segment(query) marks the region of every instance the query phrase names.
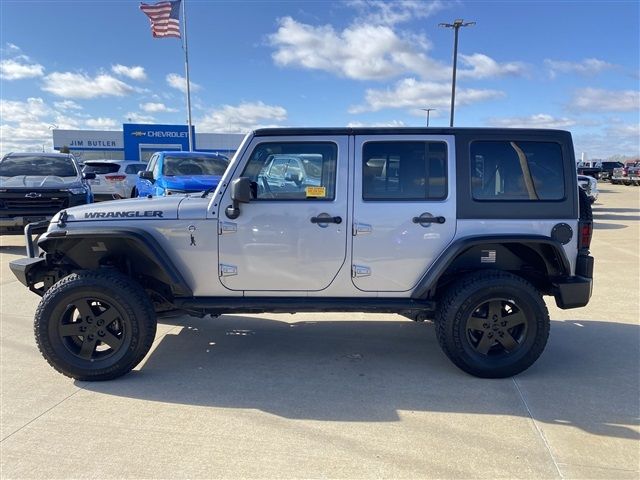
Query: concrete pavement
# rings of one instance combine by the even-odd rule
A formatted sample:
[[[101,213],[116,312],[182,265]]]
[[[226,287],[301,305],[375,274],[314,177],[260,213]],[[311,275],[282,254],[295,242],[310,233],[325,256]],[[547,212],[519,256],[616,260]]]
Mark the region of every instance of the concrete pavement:
[[[395,315],[321,314],[224,316],[217,319],[182,318],[161,323],[153,350],[135,372],[115,381],[100,383],[74,382],[50,369],[35,347],[31,322],[39,298],[25,289],[9,272],[7,261],[23,254],[22,238],[2,237],[0,251],[0,477],[5,478],[296,478],[301,477],[390,478],[639,478],[640,270],[640,188],[601,184],[601,199],[593,208],[596,228],[592,250],[596,258],[595,291],[589,307],[562,312],[547,298],[552,319],[551,340],[537,364],[514,379],[480,380],[462,373],[440,352],[431,324],[415,324]]]

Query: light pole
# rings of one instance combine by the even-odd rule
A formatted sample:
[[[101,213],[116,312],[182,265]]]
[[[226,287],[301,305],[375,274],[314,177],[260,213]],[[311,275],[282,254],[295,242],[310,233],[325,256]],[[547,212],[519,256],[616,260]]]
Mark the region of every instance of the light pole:
[[[427,127],[429,127],[430,113],[430,111],[433,111],[437,109],[431,108],[422,108],[421,110],[425,111],[427,114]]]
[[[476,24],[476,22],[465,22],[461,19],[455,19],[453,24],[445,23],[440,23],[438,26],[448,28],[454,28],[454,41],[453,62],[452,85],[451,103],[450,122],[450,127],[453,127],[454,121],[455,94],[456,80],[457,59],[458,39],[458,32],[461,27],[471,26]]]

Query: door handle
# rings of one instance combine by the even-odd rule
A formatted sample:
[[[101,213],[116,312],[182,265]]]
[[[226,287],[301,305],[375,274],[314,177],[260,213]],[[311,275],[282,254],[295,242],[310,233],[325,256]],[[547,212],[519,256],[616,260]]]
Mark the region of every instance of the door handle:
[[[444,224],[446,220],[445,217],[441,216],[434,217],[430,216],[422,216],[418,217],[413,217],[412,222],[418,224],[422,224],[433,223]]]
[[[326,224],[330,223],[341,224],[343,219],[339,216],[333,216],[335,217],[327,216],[317,216],[310,219],[311,223],[316,224]]]

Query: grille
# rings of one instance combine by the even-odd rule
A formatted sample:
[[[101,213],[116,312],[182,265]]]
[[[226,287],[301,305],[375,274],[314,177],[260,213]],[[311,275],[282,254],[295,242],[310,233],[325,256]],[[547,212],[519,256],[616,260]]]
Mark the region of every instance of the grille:
[[[5,208],[10,209],[36,208],[49,209],[62,209],[68,207],[68,198],[61,198],[57,199],[49,198],[38,198],[34,199],[22,198],[24,199],[16,198],[6,199],[3,201]]]

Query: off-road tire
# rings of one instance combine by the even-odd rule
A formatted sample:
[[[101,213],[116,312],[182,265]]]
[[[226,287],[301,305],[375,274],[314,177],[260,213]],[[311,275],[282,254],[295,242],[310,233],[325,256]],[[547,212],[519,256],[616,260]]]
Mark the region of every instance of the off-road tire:
[[[526,370],[538,359],[545,347],[549,335],[550,323],[548,311],[540,294],[532,284],[520,277],[507,272],[492,270],[483,270],[466,275],[448,288],[439,303],[435,321],[437,339],[443,351],[456,366],[474,376],[485,378],[501,378],[513,376]],[[479,312],[482,305],[499,301],[504,300],[506,307],[502,307],[506,313],[510,301],[525,316],[525,326],[511,328],[524,328],[522,340],[513,351],[500,353],[495,351],[502,349],[502,345],[496,341],[486,354],[480,353],[473,343],[472,334],[484,336],[491,334],[491,320],[487,314],[489,328],[482,333],[469,328],[469,322],[478,318],[473,314]],[[503,319],[510,318],[505,315]]]
[[[37,345],[43,356],[52,367],[61,373],[74,379],[86,381],[98,381],[114,379],[127,373],[140,363],[150,349],[155,337],[157,323],[153,305],[142,287],[130,278],[116,271],[82,271],[70,275],[60,280],[45,293],[35,313],[34,330]],[[88,358],[82,355],[82,347],[90,338],[95,341]],[[88,320],[77,319],[82,306],[89,309]],[[75,305],[79,305],[74,321],[70,320]],[[117,345],[117,348],[101,341],[105,339]],[[69,334],[64,328],[74,328],[74,334]],[[90,333],[75,333],[82,328]],[[120,330],[110,330],[119,326]],[[108,318],[104,312],[110,312]]]

